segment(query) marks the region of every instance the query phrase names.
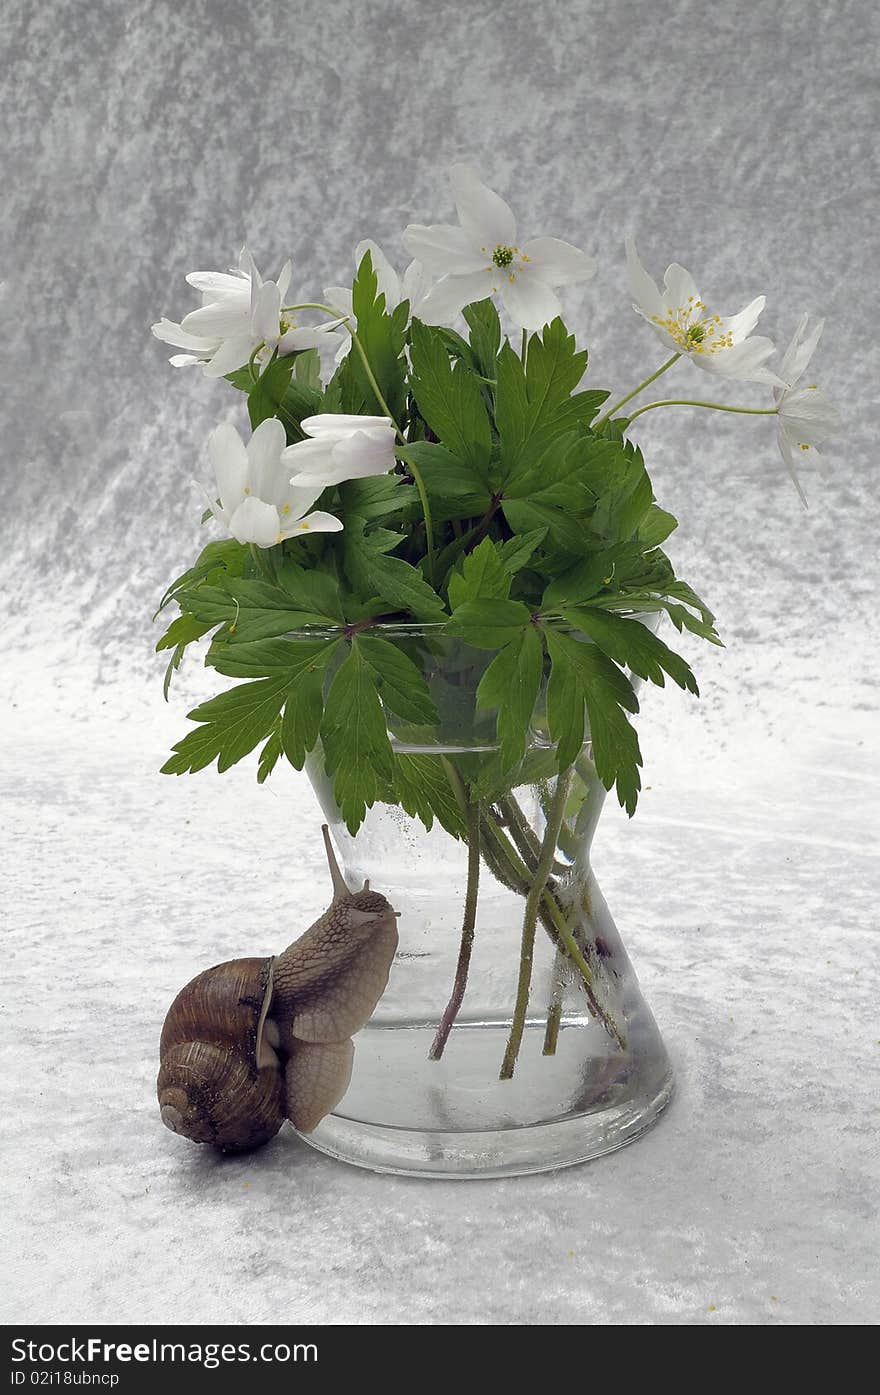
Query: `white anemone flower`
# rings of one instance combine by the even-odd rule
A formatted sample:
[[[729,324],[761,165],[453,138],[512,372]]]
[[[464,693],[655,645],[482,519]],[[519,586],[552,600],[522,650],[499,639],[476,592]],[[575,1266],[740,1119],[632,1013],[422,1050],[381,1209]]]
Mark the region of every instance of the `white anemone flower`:
[[[296,486],[290,485],[289,468],[282,460],[286,441],[284,428],[278,418],[268,418],[258,425],[246,446],[235,426],[224,422],[212,432],[208,443],[209,455],[214,469],[217,499],[205,490],[213,515],[237,541],[267,548],[282,542],[287,538],[311,532],[336,532],[343,528],[342,522],[330,513],[309,510],[325,486],[319,481],[304,481]]]
[[[733,379],[783,385],[778,377],[764,365],[776,348],[769,338],[750,335],[767,301],[763,295],[756,298],[737,314],[731,317],[709,314],[692,277],[681,265],[673,263],[666,269],[662,293],[639,260],[634,237],[626,238],[628,288],[633,298],[633,309],[646,320],[665,343],[706,371]]]
[[[425,297],[419,315],[427,323],[440,323],[453,317],[467,304],[498,294],[511,319],[519,327],[536,332],[561,313],[555,288],[589,280],[597,271],[594,259],[573,245],[552,237],[539,237],[518,243],[516,219],[507,202],[481,182],[475,169],[466,163],[452,166],[450,177],[460,225],[409,225],[402,236],[406,248],[433,274],[442,277]]]
[[[820,458],[818,448],[840,428],[840,413],[818,390],[816,384],[797,387],[817,347],[825,321],[820,319],[809,329],[809,316],[805,314],[800,321],[780,364],[780,374],[787,386],[773,389],[777,406],[777,441],[786,467],[802,502],[806,505],[806,498],[797,473],[795,451],[810,452]]]
[[[244,366],[255,353],[259,362],[264,365],[274,352],[283,355],[307,349],[335,347],[339,336],[334,332],[338,321],[311,327],[298,327],[292,314],[284,308],[291,278],[291,262],[286,262],[276,281],[264,280],[247,248],[242,248],[238,268],[228,272],[194,272],[186,277],[187,282],[202,295],[203,305],[186,315],[180,324],[164,319],[152,326],[152,332],[158,339],[188,351],[169,359],[174,366],[202,363],[207,377],[221,377]]]
[[[318,485],[321,489],[347,480],[387,474],[395,465],[395,428],[390,419],[380,416],[352,415],[327,413],[306,418],[300,424],[310,439],[292,444],[283,451],[283,459],[294,472],[290,484]]]
[[[369,238],[358,243],[355,253],[355,267],[359,268],[366,251],[371,253],[372,266],[377,278],[377,291],[385,296],[385,308],[387,312],[394,311],[404,300],[409,302],[410,318],[421,315],[421,307],[430,287],[430,276],[418,260],[411,261],[402,276],[397,273],[380,247]],[[356,320],[353,316],[352,287],[331,286],[324,289],[323,294],[326,304],[338,312],[356,329]],[[348,325],[343,323],[341,330],[343,340],[335,356],[337,364],[347,355],[352,344]]]

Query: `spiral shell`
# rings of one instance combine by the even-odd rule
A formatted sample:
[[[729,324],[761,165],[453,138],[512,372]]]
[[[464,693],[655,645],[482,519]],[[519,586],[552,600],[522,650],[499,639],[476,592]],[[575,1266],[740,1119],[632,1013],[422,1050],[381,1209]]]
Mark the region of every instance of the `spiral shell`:
[[[169,1129],[196,1142],[207,1142],[224,1151],[245,1151],[262,1145],[277,1133],[285,1117],[285,1091],[279,1063],[266,1039],[265,1018],[272,991],[272,959],[248,958],[226,962],[202,972],[179,992],[166,1017],[160,1043],[160,1068],[157,1085],[162,1120]]]

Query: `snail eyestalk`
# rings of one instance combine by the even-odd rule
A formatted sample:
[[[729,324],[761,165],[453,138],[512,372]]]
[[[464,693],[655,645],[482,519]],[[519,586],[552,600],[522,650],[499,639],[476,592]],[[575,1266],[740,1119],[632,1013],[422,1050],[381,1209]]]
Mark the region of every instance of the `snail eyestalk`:
[[[328,824],[323,824],[321,830],[334,892],[334,901],[353,895],[344,879],[335,854],[330,836]],[[368,889],[368,885],[365,881],[364,889]]]

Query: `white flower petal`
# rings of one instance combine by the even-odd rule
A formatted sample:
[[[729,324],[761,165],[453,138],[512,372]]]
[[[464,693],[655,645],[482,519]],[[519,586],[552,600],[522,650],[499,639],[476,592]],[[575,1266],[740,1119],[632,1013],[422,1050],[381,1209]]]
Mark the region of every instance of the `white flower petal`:
[[[654,316],[663,317],[665,307],[656,283],[647,273],[638,255],[634,236],[630,235],[625,240],[627,263],[627,284],[634,303],[634,309],[649,320]]]
[[[288,472],[293,472],[289,483],[294,484],[299,477],[305,482],[308,478],[317,478],[330,462],[333,442],[322,439],[309,439],[289,444],[282,453],[282,459]]]
[[[333,286],[324,288],[322,293],[325,304],[329,306],[345,317],[351,317],[353,312],[352,297],[352,291],[350,287]]]
[[[211,378],[222,377],[244,366],[248,361],[255,346],[250,333],[231,337],[223,341],[204,369],[205,376]]]
[[[781,381],[775,373],[763,364],[775,351],[775,345],[768,338],[757,336],[744,340],[730,348],[711,353],[689,355],[692,362],[701,369],[716,375],[736,380],[765,383],[774,386],[781,385]]]
[[[817,390],[812,388],[803,388],[784,393],[778,409],[778,415],[783,427],[791,438],[801,443],[813,446],[819,445],[839,431],[841,424],[841,417],[837,408]]]
[[[292,273],[292,264],[290,260],[286,260],[277,279],[278,287],[282,306],[284,304],[290,284]]]
[[[551,237],[539,237],[522,244],[521,253],[531,264],[529,269],[550,287],[558,287],[583,282],[595,275],[597,264],[592,257],[567,242]]]
[[[218,339],[240,334],[249,327],[247,306],[235,300],[227,299],[210,303],[188,313],[180,323],[185,332]]]
[[[270,417],[261,422],[254,431],[246,448],[249,467],[249,481],[252,493],[263,501],[276,504],[287,488],[289,471],[282,461],[282,453],[286,446],[286,433],[278,417]]]
[[[218,339],[195,334],[185,331],[179,324],[163,318],[151,327],[151,331],[156,338],[165,343],[199,353],[213,353],[218,346]]]
[[[177,367],[187,366],[197,364],[202,364],[206,361],[202,357],[189,354],[175,354],[170,357],[168,361],[172,366]]]
[[[730,335],[734,346],[741,342],[751,334],[766,304],[766,297],[762,295],[757,297],[739,313],[731,317],[723,318],[718,331]]]
[[[268,344],[273,344],[278,341],[280,334],[280,321],[281,297],[278,285],[270,280],[262,284],[255,296],[251,318],[251,330],[255,341],[263,341]]]
[[[513,247],[516,242],[516,221],[508,204],[497,194],[482,183],[474,167],[465,163],[453,165],[450,171],[450,179],[461,226],[471,242],[480,248],[487,247],[490,253],[497,246]],[[463,273],[468,268],[460,267]]]
[[[245,498],[231,516],[228,524],[231,535],[241,543],[252,543],[257,546],[266,548],[275,545],[281,538],[281,529],[277,507],[252,496]]]
[[[254,297],[263,283],[263,279],[248,248],[243,245],[239,258],[239,271],[248,278],[250,285],[250,310],[253,311]]]
[[[418,315],[420,305],[430,290],[431,279],[425,268],[419,260],[415,259],[407,266],[403,276],[402,291],[402,298],[409,301],[411,315]]]
[[[403,232],[403,242],[410,254],[436,275],[452,274],[465,275],[486,267],[490,264],[491,252],[485,254],[466,234],[462,228],[451,225],[436,225],[428,226],[411,224]]]
[[[689,318],[700,320],[702,316],[696,304],[701,298],[697,287],[691,274],[679,264],[673,263],[668,266],[665,273],[663,299],[666,306],[673,309],[686,309],[690,303],[694,307]]]
[[[490,272],[483,270],[464,275],[449,275],[436,282],[424,298],[418,311],[418,318],[428,325],[441,324],[453,319],[465,305],[487,298],[492,294],[496,270],[493,266]]]
[[[284,536],[288,537],[309,532],[337,532],[343,530],[343,523],[336,517],[328,513],[320,511],[315,511],[300,520],[290,528],[285,530]]]
[[[501,298],[512,320],[519,326],[529,331],[539,331],[561,313],[561,307],[553,290],[536,275],[528,272],[517,274],[513,280],[501,279],[500,290]]]
[[[804,507],[807,508],[807,500],[796,470],[793,452],[784,430],[778,428],[777,435],[777,440],[781,455],[793,484]]]
[[[380,248],[372,239],[364,239],[357,246],[355,254],[355,263],[358,270],[367,250],[371,255],[372,266],[377,278],[377,291],[385,295],[385,309],[390,312],[401,302],[400,278]]]
[[[336,345],[340,337],[334,330],[340,321],[333,321],[322,326],[295,328],[287,331],[278,342],[278,351],[282,356],[294,352],[298,352],[313,348],[330,348]]]
[[[250,282],[248,278],[239,274],[216,272],[194,272],[186,276],[187,283],[210,300],[218,300],[231,296],[242,298],[249,303],[250,291]]]
[[[313,438],[331,436],[340,437],[354,432],[375,428],[381,428],[390,432],[393,440],[394,428],[388,417],[351,414],[323,413],[304,418],[301,423],[302,429]]]
[[[780,368],[780,377],[791,387],[797,383],[805,371],[816,349],[824,327],[824,319],[818,320],[807,335],[809,316],[805,314],[800,321],[793,337],[783,356]]]
[[[249,456],[239,433],[231,423],[225,422],[218,425],[208,438],[208,453],[214,472],[219,497],[224,511],[232,513],[244,499],[249,476]]]

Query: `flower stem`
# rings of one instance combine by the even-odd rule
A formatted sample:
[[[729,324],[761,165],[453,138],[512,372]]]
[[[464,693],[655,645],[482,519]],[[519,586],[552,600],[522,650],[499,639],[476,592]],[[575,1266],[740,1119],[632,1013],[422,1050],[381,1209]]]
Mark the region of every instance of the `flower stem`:
[[[571,769],[558,775],[555,793],[547,810],[547,821],[538,864],[527,896],[523,924],[520,963],[516,1000],[510,1033],[500,1072],[500,1079],[512,1079],[521,1044],[529,999],[538,913],[554,859],[557,839],[563,816],[571,781]]]
[[[566,979],[566,957],[561,948],[558,948],[554,960],[551,996],[548,1010],[542,1054],[546,1056],[555,1056],[561,1022]]]
[[[760,409],[741,407],[704,400],[684,399],[663,399],[646,404],[633,412],[629,419],[630,424],[638,417],[646,412],[657,408],[676,405],[685,405],[740,414],[757,415],[777,415],[777,407]]]
[[[677,351],[652,374],[640,383],[630,392],[611,407],[594,423],[592,429],[596,431],[615,415],[618,410],[675,364],[682,355]]]
[[[621,1050],[626,1048],[626,1038],[597,997],[593,985],[593,974],[555,895],[545,886],[538,917],[553,944],[562,949],[578,971],[592,1014],[603,1026],[608,1035]],[[522,897],[527,897],[534,878],[533,865],[528,865],[517,856],[517,852],[491,817],[483,814],[481,824],[483,859],[498,881]]]
[[[429,1051],[429,1059],[437,1060],[441,1058],[452,1027],[460,1009],[466,988],[474,937],[478,897],[481,852],[479,804],[468,800],[467,809],[468,839],[468,863],[467,884],[459,953],[452,993],[442,1016]]]

